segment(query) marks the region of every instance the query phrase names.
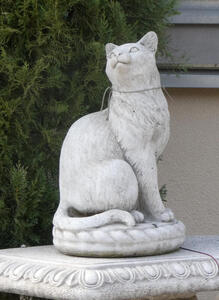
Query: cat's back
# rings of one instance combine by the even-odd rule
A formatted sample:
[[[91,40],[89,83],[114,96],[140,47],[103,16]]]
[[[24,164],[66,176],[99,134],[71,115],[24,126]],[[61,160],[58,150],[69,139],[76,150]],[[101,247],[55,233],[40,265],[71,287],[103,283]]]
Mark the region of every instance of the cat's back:
[[[101,111],[89,114],[77,120],[70,128],[64,140],[62,147],[60,161],[61,163],[65,163],[66,157],[73,162],[82,164],[88,161],[98,160],[110,158],[115,155],[121,157],[121,151],[109,126],[109,123],[107,119],[108,115],[108,109]]]
[[[80,138],[84,141],[85,136],[92,133],[93,131],[97,132],[101,129],[102,133],[103,132],[108,130],[107,121],[106,123],[107,117],[107,110],[103,110],[103,111],[96,112],[88,114],[82,117],[73,123],[69,129],[65,138],[65,142],[66,142],[70,139],[75,138],[73,139]]]

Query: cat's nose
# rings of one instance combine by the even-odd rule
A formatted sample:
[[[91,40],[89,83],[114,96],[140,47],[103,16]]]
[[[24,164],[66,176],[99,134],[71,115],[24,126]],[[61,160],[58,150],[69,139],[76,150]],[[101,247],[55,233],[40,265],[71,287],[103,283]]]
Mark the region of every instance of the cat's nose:
[[[121,56],[119,53],[117,60],[118,62],[127,64],[131,62],[131,58],[129,54],[127,53],[121,53]]]

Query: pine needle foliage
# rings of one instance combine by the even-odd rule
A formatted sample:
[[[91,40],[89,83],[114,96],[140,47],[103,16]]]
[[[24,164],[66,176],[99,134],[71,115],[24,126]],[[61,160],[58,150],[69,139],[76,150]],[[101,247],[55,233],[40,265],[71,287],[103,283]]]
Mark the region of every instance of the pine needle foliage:
[[[46,244],[51,243],[51,222],[58,200],[58,163],[61,144],[67,130],[74,121],[86,113],[99,109],[103,92],[108,84],[104,71],[105,63],[105,56],[104,45],[108,42],[119,44],[126,42],[135,41],[148,31],[153,30],[157,32],[160,42],[159,52],[165,54],[166,48],[164,32],[168,24],[168,17],[176,13],[174,8],[175,0],[136,0],[132,1],[126,0],[117,1],[113,0],[1,0],[0,5],[0,184],[0,248],[18,246],[23,244],[30,245]]]

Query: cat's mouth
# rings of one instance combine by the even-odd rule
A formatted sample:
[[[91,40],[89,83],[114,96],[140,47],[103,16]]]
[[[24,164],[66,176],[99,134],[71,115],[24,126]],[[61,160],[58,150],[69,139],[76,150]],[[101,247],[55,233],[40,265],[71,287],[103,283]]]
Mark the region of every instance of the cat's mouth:
[[[121,61],[117,60],[114,65],[114,69],[115,68],[118,66],[122,65],[126,65],[130,63],[131,62],[126,61],[128,62],[124,61]]]
[[[111,64],[112,68],[116,68],[119,65],[125,65],[130,64],[131,60],[129,55],[122,55],[115,57],[112,61],[111,59]]]

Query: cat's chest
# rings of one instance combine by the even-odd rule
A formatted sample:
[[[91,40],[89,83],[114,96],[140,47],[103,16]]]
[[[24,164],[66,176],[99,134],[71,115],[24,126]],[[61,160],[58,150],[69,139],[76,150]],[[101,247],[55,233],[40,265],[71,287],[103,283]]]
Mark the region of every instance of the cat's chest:
[[[110,102],[110,112],[112,119],[116,119],[120,118],[121,122],[126,122],[128,127],[129,124],[134,126],[138,126],[144,130],[145,128],[153,130],[159,130],[159,128],[166,127],[168,124],[169,118],[169,114],[167,106],[165,99],[153,96],[137,95],[129,95],[131,94],[123,95],[118,94],[115,96],[113,96]]]
[[[112,130],[116,136],[118,141],[124,144],[127,144],[127,147],[134,147],[136,145],[144,147],[148,141],[153,141],[157,152],[165,145],[168,139],[169,133],[169,114],[167,104],[164,99],[158,99],[154,97],[142,97],[140,94],[135,97],[132,95],[118,95],[111,98],[109,109],[109,118]]]

